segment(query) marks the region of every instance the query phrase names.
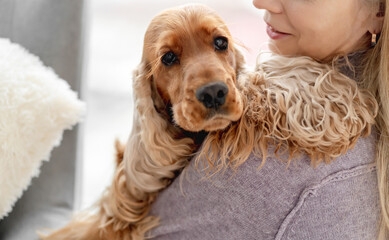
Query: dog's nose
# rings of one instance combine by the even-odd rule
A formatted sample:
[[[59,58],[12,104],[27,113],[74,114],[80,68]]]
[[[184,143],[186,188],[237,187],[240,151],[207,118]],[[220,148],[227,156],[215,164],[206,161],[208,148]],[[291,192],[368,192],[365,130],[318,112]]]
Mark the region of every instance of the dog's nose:
[[[207,108],[213,108],[217,109],[218,107],[223,105],[225,102],[228,91],[228,87],[225,83],[221,82],[213,82],[202,86],[196,90],[196,98]]]

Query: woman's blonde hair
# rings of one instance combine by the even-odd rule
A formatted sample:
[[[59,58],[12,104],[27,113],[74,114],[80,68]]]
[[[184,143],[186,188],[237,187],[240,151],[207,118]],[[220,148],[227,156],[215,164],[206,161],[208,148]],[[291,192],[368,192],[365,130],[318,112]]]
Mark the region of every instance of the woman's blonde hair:
[[[381,219],[379,235],[379,240],[389,239],[389,16],[389,9],[388,11],[389,0],[364,0],[371,4],[380,5],[380,11],[383,11],[385,17],[380,37],[375,47],[370,49],[364,60],[363,67],[363,72],[360,84],[362,87],[368,89],[375,97],[379,105],[378,115],[376,119],[376,127],[378,131],[378,137],[376,146],[376,158],[378,182],[381,210]]]

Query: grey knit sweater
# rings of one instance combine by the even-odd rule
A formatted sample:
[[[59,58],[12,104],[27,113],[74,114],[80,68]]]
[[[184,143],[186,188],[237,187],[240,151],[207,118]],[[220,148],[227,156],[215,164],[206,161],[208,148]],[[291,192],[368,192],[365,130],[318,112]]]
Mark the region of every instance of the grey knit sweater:
[[[353,240],[362,239],[371,240],[377,238],[377,228],[380,214],[376,172],[376,167],[374,162],[376,133],[368,137],[359,139],[354,148],[328,165],[322,164],[315,169],[310,165],[310,159],[306,156],[295,159],[287,169],[287,164],[275,158],[268,158],[264,166],[258,170],[261,160],[253,156],[239,168],[236,173],[228,169],[223,176],[216,177],[209,180],[205,178],[203,173],[196,170],[193,161],[187,166],[185,176],[182,180],[182,191],[180,187],[180,178],[176,179],[167,189],[162,192],[153,206],[151,215],[161,217],[161,225],[150,232],[155,239],[165,240],[221,240],[310,239]],[[344,71],[350,76],[350,72]]]

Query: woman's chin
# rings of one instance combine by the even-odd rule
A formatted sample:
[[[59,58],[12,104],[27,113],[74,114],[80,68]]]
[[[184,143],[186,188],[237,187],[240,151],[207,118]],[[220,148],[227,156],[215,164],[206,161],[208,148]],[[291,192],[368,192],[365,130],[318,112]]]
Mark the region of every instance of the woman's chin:
[[[280,44],[278,41],[280,40],[274,40],[270,39],[268,47],[269,47],[269,50],[276,54],[285,55],[290,55],[291,50],[286,48],[287,44]]]
[[[302,49],[300,49],[293,47],[285,47],[289,45],[285,43],[275,42],[273,41],[274,40],[270,41],[268,46],[270,51],[276,54],[282,55],[285,56],[301,56],[303,55],[308,56],[307,54],[303,54],[301,50]]]

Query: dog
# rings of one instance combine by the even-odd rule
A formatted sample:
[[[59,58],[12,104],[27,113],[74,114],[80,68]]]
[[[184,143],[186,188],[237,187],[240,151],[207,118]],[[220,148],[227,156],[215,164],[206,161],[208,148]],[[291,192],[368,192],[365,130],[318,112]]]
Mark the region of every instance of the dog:
[[[237,88],[238,76],[244,73],[244,58],[235,45],[231,35],[223,20],[211,9],[202,5],[187,5],[163,11],[152,20],[145,34],[142,60],[133,75],[133,88],[135,100],[135,107],[132,130],[126,146],[116,143],[117,155],[117,164],[113,181],[97,205],[97,213],[76,216],[68,225],[41,239],[50,240],[74,240],[78,239],[89,240],[118,240],[143,239],[146,232],[158,224],[158,218],[147,215],[151,205],[160,190],[165,188],[187,163],[208,132],[224,128],[240,118],[243,112],[243,103],[241,94]]]
[[[211,175],[227,167],[237,168],[247,160],[251,154],[262,155],[261,167],[265,162],[269,149],[273,149],[273,154],[287,155],[289,163],[296,154],[304,153],[311,157],[314,166],[323,161],[327,163],[354,146],[359,137],[369,135],[379,106],[370,93],[358,87],[355,81],[342,74],[329,64],[319,63],[307,57],[287,57],[274,55],[269,59],[258,64],[255,70],[251,72],[244,67],[244,59],[237,49],[225,24],[214,11],[202,5],[188,5],[162,12],[153,19],[145,34],[142,62],[134,72],[133,85],[135,100],[135,111],[132,131],[125,147],[117,142],[117,164],[113,181],[97,205],[97,212],[78,216],[65,227],[43,238],[47,240],[131,240],[144,239],[147,232],[159,224],[158,218],[148,215],[150,207],[160,191],[167,187],[193,156],[197,166],[202,162]]]

